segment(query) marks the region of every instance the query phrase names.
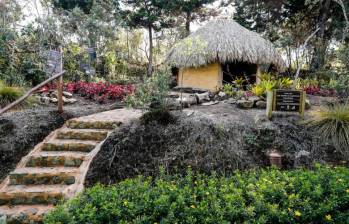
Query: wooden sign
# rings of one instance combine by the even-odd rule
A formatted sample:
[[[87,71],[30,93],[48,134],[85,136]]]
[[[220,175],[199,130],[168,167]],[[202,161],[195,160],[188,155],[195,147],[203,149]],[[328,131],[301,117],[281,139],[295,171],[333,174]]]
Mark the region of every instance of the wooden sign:
[[[280,89],[278,89],[273,91],[269,91],[267,97],[267,115],[269,119],[272,117],[272,111],[287,112],[298,112],[303,118],[304,116],[305,104],[305,98],[306,94],[304,91],[296,90]]]
[[[46,54],[47,62],[45,67],[45,71],[48,76],[53,76],[53,75],[61,73],[63,69],[62,66],[62,54],[60,51],[50,50],[46,52]]]

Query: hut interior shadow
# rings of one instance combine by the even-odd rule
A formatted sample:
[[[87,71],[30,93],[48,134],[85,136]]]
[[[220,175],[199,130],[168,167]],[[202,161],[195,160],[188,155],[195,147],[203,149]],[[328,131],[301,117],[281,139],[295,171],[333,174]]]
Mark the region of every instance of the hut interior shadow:
[[[256,64],[252,64],[244,62],[232,62],[230,63],[226,63],[222,64],[223,80],[223,84],[229,84],[233,83],[236,79],[241,78],[242,78],[248,81],[246,84],[250,83],[251,84],[256,82],[256,78],[257,70],[258,66]]]

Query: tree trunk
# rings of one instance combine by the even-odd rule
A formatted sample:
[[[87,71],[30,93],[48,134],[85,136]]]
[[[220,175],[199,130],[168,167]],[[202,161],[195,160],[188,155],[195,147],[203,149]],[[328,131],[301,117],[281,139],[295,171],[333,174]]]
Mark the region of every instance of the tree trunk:
[[[189,11],[187,12],[186,13],[186,21],[185,25],[186,33],[186,37],[190,35],[190,31],[191,17],[191,12]]]
[[[148,27],[149,37],[149,56],[148,60],[149,60],[147,72],[148,77],[149,76],[151,76],[153,71],[153,39],[152,26],[150,26]]]
[[[321,6],[318,22],[319,31],[317,35],[317,40],[315,44],[314,52],[314,56],[311,65],[311,69],[314,71],[320,69],[324,66],[325,62],[325,58],[327,47],[327,41],[325,40],[326,22],[328,18],[329,8],[330,10],[330,5],[332,0],[323,0],[325,1],[320,1],[320,8]]]

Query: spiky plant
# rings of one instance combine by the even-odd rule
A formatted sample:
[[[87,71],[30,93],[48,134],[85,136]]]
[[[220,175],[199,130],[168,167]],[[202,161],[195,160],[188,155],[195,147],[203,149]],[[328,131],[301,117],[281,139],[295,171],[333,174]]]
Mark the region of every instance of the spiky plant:
[[[312,113],[312,117],[306,121],[306,124],[315,129],[325,140],[330,140],[336,148],[339,151],[348,158],[349,152],[349,104],[337,104],[339,105],[327,106],[323,107],[319,110]]]

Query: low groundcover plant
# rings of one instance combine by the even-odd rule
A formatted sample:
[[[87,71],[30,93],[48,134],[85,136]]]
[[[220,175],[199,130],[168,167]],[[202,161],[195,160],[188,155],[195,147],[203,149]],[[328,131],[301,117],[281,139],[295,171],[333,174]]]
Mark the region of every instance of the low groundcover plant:
[[[97,185],[71,200],[58,206],[45,217],[45,223],[176,223],[349,223],[349,169],[341,167],[333,168],[318,166],[312,170],[299,169],[288,171],[281,171],[276,169],[256,170],[235,173],[228,177],[219,176],[214,174],[208,176],[195,173],[189,170],[184,177],[163,175],[155,179],[142,177],[124,180],[116,185],[108,186]]]

